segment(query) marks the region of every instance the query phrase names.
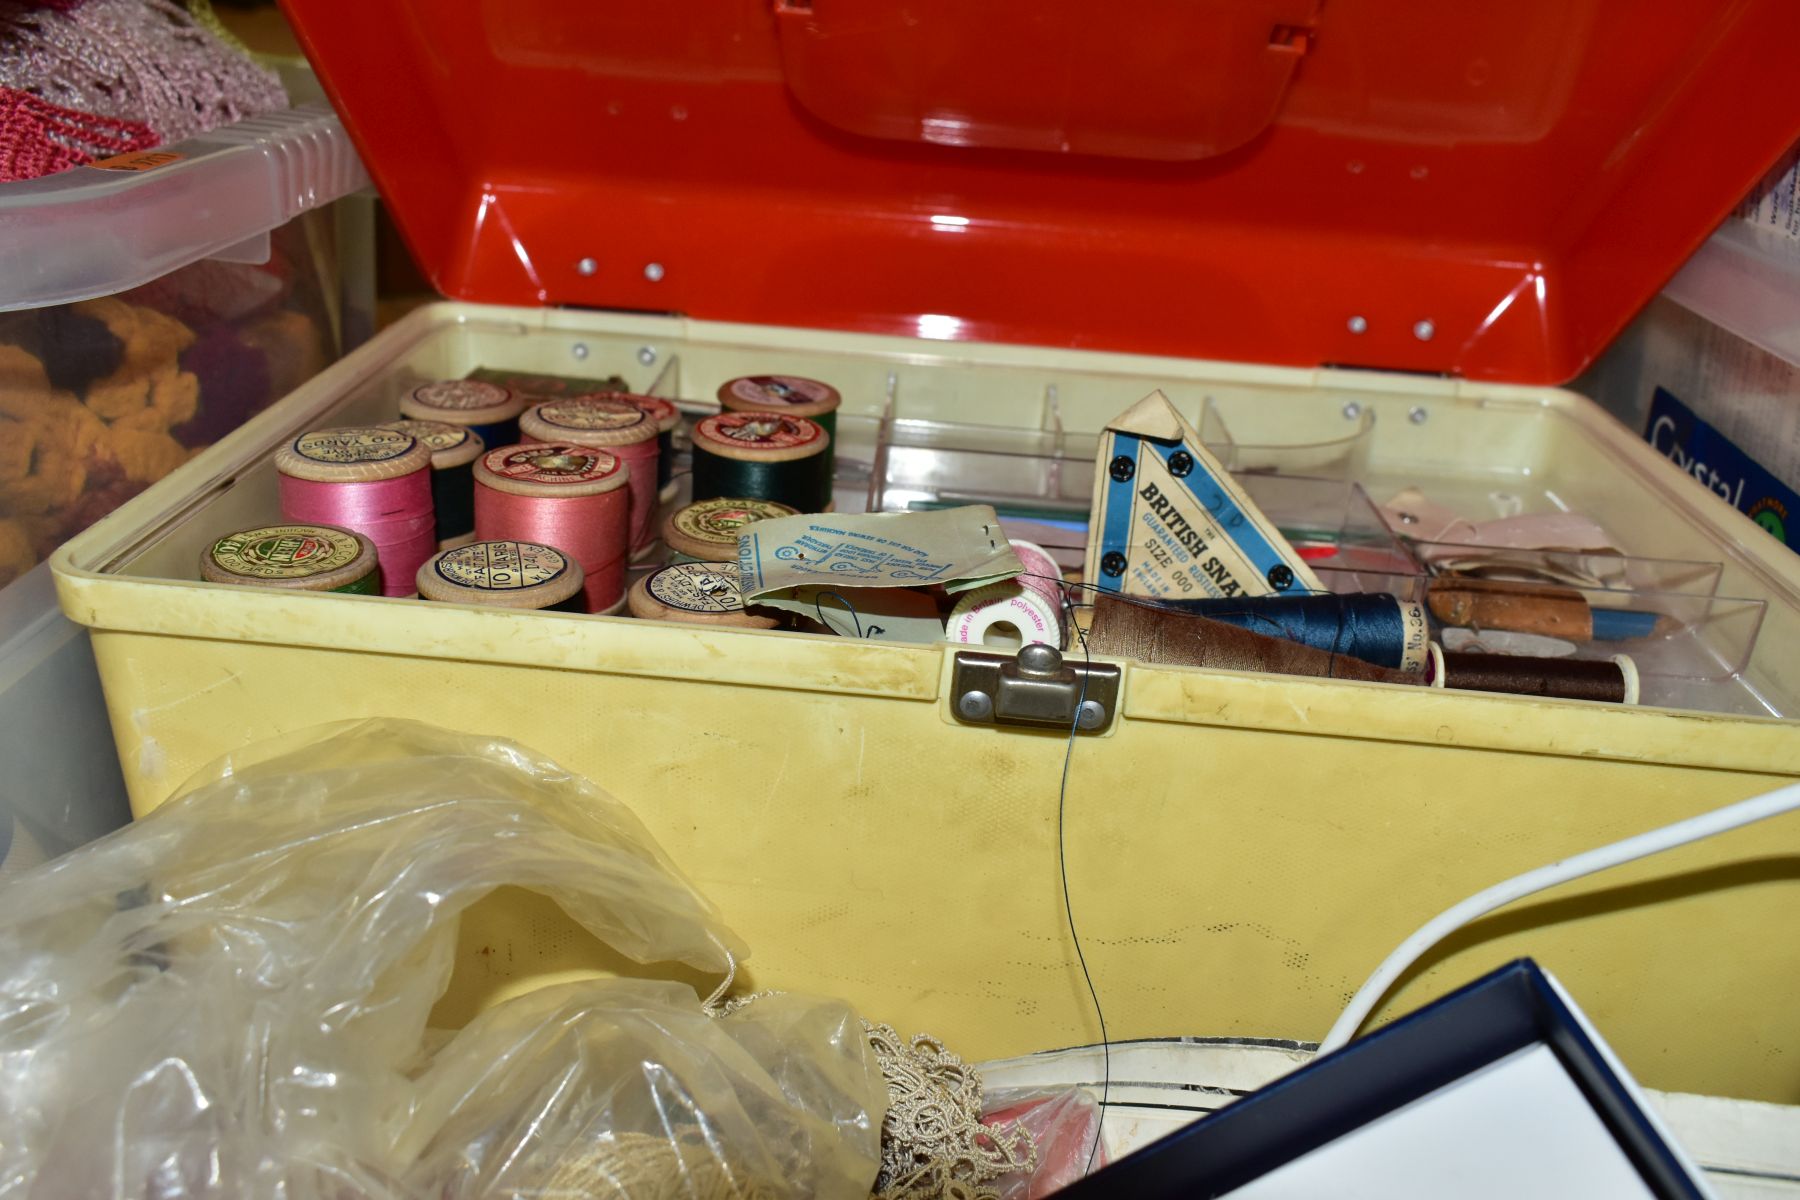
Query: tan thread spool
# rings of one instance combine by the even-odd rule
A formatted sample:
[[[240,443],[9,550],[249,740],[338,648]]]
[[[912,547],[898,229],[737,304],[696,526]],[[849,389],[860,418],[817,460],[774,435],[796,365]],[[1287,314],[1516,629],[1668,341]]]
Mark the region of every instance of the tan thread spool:
[[[668,565],[637,581],[630,590],[627,604],[633,617],[705,625],[754,629],[773,629],[779,622],[778,617],[746,610],[739,590],[737,562],[699,562]]]
[[[773,501],[728,497],[693,502],[673,512],[665,519],[662,529],[663,541],[674,553],[691,561],[719,561],[736,560],[739,535],[743,529],[760,521],[800,515],[790,506]]]
[[[420,568],[416,580],[419,593],[425,600],[515,610],[585,612],[584,576],[579,563],[558,549],[536,543],[505,540],[501,541],[479,541],[440,552]]]

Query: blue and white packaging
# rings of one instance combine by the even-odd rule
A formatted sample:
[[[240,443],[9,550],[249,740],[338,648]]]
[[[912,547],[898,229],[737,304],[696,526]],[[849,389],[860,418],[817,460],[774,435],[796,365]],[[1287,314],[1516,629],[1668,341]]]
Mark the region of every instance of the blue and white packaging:
[[[1099,441],[1085,575],[1089,585],[1133,596],[1186,599],[1227,598],[1283,593],[1300,594],[1324,590],[1307,564],[1204,446],[1199,435],[1161,391],[1154,392],[1108,424]]]

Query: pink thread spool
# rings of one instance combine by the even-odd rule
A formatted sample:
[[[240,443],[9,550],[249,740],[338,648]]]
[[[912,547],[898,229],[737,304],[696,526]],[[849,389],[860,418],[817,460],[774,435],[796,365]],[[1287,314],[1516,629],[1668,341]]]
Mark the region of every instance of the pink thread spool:
[[[521,541],[554,546],[575,558],[584,573],[585,612],[611,614],[623,607],[629,534],[629,465],[607,451],[566,442],[511,445],[491,450],[476,462],[474,471],[476,537],[482,541]]]
[[[431,448],[408,434],[380,427],[348,427],[307,432],[276,453],[282,513],[289,522],[337,525],[364,534],[376,547],[382,578],[382,595],[401,597],[414,595],[416,571],[436,550],[435,520],[431,488]]]
[[[658,539],[660,501],[657,471],[659,459],[658,424],[654,415],[620,395],[594,393],[545,402],[526,411],[519,421],[525,443],[564,443],[599,448],[625,461],[630,469],[630,548],[634,559],[648,555]]]
[[[968,592],[954,608],[947,623],[947,641],[969,644],[983,644],[1007,647],[1043,642],[1062,649],[1066,636],[1060,566],[1039,546],[1020,540],[1008,540],[1025,568],[1019,577]]]

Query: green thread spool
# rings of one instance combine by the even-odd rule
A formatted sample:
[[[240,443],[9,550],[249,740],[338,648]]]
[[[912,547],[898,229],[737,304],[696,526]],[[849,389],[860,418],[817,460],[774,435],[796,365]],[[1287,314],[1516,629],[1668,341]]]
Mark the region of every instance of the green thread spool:
[[[724,412],[699,421],[693,436],[692,494],[695,501],[726,497],[742,497],[779,502],[802,512],[823,512],[831,503],[830,435],[812,419],[767,412]]]
[[[316,524],[285,524],[247,529],[217,539],[203,551],[200,561],[200,576],[207,582],[294,590],[372,595],[381,593],[377,550],[368,537],[341,527]]]
[[[841,395],[833,385],[802,377],[783,375],[759,375],[735,378],[721,385],[716,394],[723,410],[729,412],[772,412],[815,420],[836,442],[836,413],[841,404]]]
[[[572,557],[553,547],[537,543],[505,540],[479,541],[437,553],[419,569],[416,580],[420,597],[432,602],[469,604],[505,609],[585,613],[584,575]]]

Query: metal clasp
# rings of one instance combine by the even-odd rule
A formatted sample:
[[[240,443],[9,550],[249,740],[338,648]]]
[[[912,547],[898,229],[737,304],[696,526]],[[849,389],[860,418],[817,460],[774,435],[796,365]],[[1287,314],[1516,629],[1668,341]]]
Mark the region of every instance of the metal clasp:
[[[1111,724],[1118,704],[1121,670],[1116,664],[1067,662],[1056,649],[1044,643],[1027,645],[1013,658],[986,652],[958,651],[953,659],[951,705],[957,719],[967,724],[1073,728],[1084,733],[1101,733]]]

